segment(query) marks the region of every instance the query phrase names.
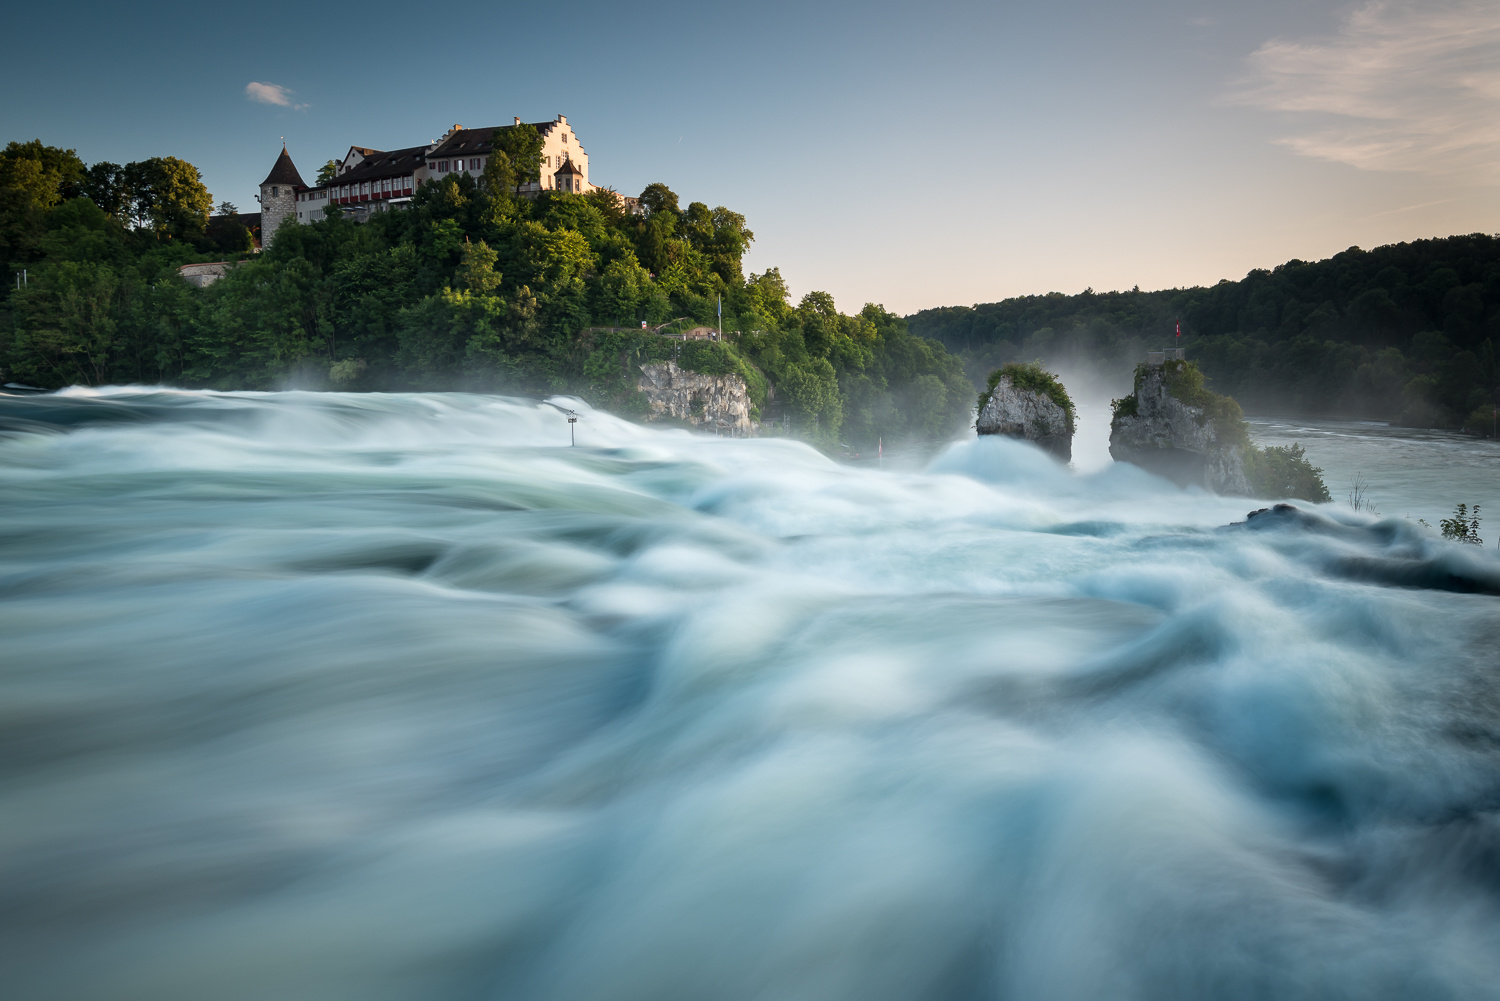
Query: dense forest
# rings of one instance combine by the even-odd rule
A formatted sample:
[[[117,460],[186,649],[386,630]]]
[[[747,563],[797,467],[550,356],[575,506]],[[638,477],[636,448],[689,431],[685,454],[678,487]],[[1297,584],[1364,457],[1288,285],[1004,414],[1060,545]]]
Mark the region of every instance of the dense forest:
[[[1126,372],[1150,349],[1182,346],[1220,392],[1233,396],[1250,412],[1385,419],[1413,426],[1490,429],[1494,404],[1500,400],[1500,238],[1477,234],[1386,246],[1369,251],[1352,248],[1320,263],[1295,261],[1206,288],[1026,296],[995,303],[925,310],[907,318],[913,334],[938,340],[962,358],[970,378],[980,383],[988,372],[1007,361],[1040,359],[1050,364]]]
[[[634,387],[639,363],[672,357],[698,372],[744,374],[755,406],[823,446],[946,436],[967,421],[974,393],[959,361],[935,342],[909,335],[906,321],[871,303],[854,315],[840,313],[828,293],[811,292],[794,305],[778,269],[744,276],[741,259],[754,237],[741,213],[695,201],[684,207],[666,186],[652,183],[640,196],[642,212],[628,212],[612,191],[517,197],[517,185],[537,170],[529,155],[491,157],[483,177],[453,176],[423,183],[408,210],[382,213],[359,225],[334,213],[312,225],[284,224],[267,252],[257,254],[233,204],[214,205],[194,166],[171,157],[124,165],[83,163],[73,152],[36,142],[10,143],[0,155],[0,253],[9,277],[0,302],[0,363],[5,379],[42,387],[135,383],[227,389],[318,388],[379,391],[456,389],[536,394],[567,392],[627,413],[645,406]],[[641,330],[641,322],[716,322],[721,301],[726,341],[682,342]],[[225,277],[202,289],[189,285],[176,274],[182,263],[238,260]]]

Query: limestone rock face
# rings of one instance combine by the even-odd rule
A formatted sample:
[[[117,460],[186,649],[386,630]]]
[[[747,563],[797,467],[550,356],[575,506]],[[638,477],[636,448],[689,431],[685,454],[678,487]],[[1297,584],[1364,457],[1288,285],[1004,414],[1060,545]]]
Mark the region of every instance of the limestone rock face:
[[[760,427],[750,419],[751,404],[744,380],[738,375],[708,375],[679,368],[673,360],[642,365],[638,389],[647,395],[650,408],[647,420],[671,418],[736,436],[749,436]]]
[[[988,401],[978,416],[975,429],[982,435],[995,434],[1032,441],[1065,461],[1070,461],[1073,432],[1069,429],[1066,411],[1044,394],[1014,387],[1009,377],[1002,376],[994,388]]]
[[[1111,424],[1110,453],[1115,460],[1129,462],[1183,485],[1199,485],[1223,494],[1251,495],[1252,491],[1245,472],[1242,448],[1238,441],[1223,440],[1203,409],[1186,404],[1169,393],[1161,366],[1153,366],[1141,378],[1135,397],[1136,414],[1117,415]]]

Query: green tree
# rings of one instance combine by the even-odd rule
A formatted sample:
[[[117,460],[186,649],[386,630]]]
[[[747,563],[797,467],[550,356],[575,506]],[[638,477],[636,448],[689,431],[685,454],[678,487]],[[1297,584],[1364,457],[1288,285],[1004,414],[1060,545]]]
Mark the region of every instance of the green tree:
[[[673,217],[675,229],[676,216],[680,215],[678,197],[666,184],[655,182],[647,186],[638,198],[645,216],[648,220],[658,215],[669,214]]]
[[[761,316],[773,322],[783,322],[791,313],[789,290],[778,268],[773,267],[758,275],[752,274],[746,284],[754,311]]]
[[[11,141],[0,154],[0,190],[16,193],[29,206],[41,212],[80,194],[86,178],[86,169],[74,150],[45,146],[39,139],[24,143]]]
[[[43,387],[60,387],[74,384],[97,385],[112,381],[114,355],[119,347],[116,336],[124,305],[121,275],[104,264],[63,262],[42,270],[38,280],[16,294],[19,329],[8,353],[8,367],[15,377]]]
[[[490,249],[482,239],[475,244],[466,242],[456,276],[456,286],[481,296],[492,295],[502,282],[502,275],[494,270],[498,254]]]
[[[384,388],[400,385],[401,377],[395,362],[402,312],[415,304],[421,297],[417,287],[418,266],[415,250],[410,244],[402,244],[380,253],[351,253],[337,260],[326,280],[331,286],[331,317],[335,334],[335,358],[358,358],[366,362],[366,379]]]
[[[128,219],[131,202],[131,193],[128,187],[124,167],[115,163],[102,161],[89,166],[83,186],[83,194],[111,216],[123,222]]]
[[[590,281],[589,296],[589,312],[595,320],[606,325],[632,325],[638,321],[654,319],[653,307],[666,308],[665,297],[659,294],[648,273],[636,260],[633,253],[627,252],[628,257],[611,261],[602,272]]]
[[[46,213],[66,199],[72,198],[81,190],[85,177],[84,165],[72,150],[46,146],[38,140],[27,142],[10,142],[0,154],[0,264],[35,260],[38,243],[44,230]]]
[[[826,358],[817,358],[800,365],[794,364],[788,366],[777,388],[785,397],[788,408],[807,436],[825,444],[835,443],[843,420],[842,403],[836,376],[832,366]]]
[[[200,327],[192,342],[186,374],[190,380],[220,388],[272,389],[317,359],[326,371],[332,341],[328,316],[328,290],[315,266],[305,259],[262,259],[244,263],[202,291],[204,300]]]
[[[338,160],[330,159],[323,164],[318,170],[316,181],[316,185],[326,185],[337,177],[340,164]]]
[[[480,182],[480,187],[491,199],[508,206],[512,195],[518,188],[520,183],[510,157],[504,150],[496,147],[487,158]]]
[[[169,156],[128,164],[124,170],[132,192],[134,205],[133,212],[138,226],[147,226],[161,239],[192,237],[201,234],[206,228],[213,205],[212,197],[203,184],[198,169],[188,162]]]
[[[542,151],[544,146],[542,137],[534,126],[522,123],[496,130],[492,138],[492,150],[502,152],[505,156],[513,173],[516,193],[527,183],[540,183]]]

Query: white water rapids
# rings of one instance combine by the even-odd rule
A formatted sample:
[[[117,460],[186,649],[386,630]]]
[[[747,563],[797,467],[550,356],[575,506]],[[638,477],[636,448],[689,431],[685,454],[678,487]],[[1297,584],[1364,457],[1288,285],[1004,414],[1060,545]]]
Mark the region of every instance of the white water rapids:
[[[1075,475],[1027,445],[992,438],[955,443],[923,472],[849,468],[787,440],[724,440],[645,429],[584,409],[575,449],[560,411],[534,402],[470,396],[231,395],[116,390],[0,400],[0,980],[16,1001],[838,1001],[1500,998],[1500,559],[1391,520],[1305,504],[1244,520],[1263,503],[1181,490],[1126,465]]]

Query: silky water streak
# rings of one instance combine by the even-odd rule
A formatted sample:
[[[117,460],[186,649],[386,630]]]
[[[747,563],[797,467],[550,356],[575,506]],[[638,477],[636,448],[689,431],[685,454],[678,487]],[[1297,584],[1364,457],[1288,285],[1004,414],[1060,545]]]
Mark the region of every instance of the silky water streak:
[[[1245,518],[1256,502],[1183,491],[1126,465],[1077,476],[1026,444],[993,438],[955,443],[923,472],[855,470],[788,440],[731,440],[640,428],[579,404],[578,448],[557,405],[460,395],[222,394],[113,389],[0,401],[0,982],[25,1001],[469,1001],[883,1001],[887,999],[1500,998],[1500,561],[1398,521],[1303,505]]]

